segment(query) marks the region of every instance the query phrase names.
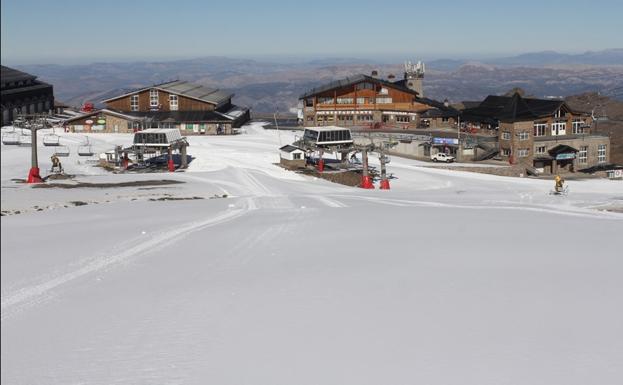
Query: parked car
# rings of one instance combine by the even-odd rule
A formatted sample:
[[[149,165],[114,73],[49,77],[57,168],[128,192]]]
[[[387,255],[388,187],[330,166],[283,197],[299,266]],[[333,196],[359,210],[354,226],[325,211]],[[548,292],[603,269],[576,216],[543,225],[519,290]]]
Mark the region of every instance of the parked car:
[[[448,155],[444,153],[438,153],[431,155],[431,160],[434,162],[443,162],[450,163],[455,161],[455,157]]]

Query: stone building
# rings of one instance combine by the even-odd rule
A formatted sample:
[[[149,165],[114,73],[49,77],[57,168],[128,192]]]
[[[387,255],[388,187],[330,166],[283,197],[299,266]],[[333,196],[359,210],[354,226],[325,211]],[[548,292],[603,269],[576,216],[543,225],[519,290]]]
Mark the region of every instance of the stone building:
[[[593,132],[592,118],[589,113],[574,111],[562,100],[524,98],[515,93],[512,97],[490,95],[477,106],[463,110],[461,116],[462,124],[470,128],[497,130],[500,156],[512,164],[520,164],[539,172],[556,173],[567,171],[571,172],[609,162],[610,140],[608,136]]]
[[[2,111],[1,122],[2,126],[11,124],[18,114],[50,113],[54,108],[54,101],[53,86],[38,80],[36,76],[14,69],[4,66],[0,66],[0,77],[1,107]]]

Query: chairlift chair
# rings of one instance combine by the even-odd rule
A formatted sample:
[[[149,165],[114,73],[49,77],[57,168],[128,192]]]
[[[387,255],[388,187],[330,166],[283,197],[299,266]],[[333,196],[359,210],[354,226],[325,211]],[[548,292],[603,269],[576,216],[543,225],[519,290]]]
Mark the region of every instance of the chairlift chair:
[[[79,156],[93,156],[94,154],[92,147],[90,144],[88,137],[86,137],[86,143],[83,145],[79,146],[77,151]]]
[[[61,146],[57,146],[57,147],[54,154],[55,155],[59,157],[67,157],[70,155],[70,151],[69,147],[62,145]]]
[[[12,131],[8,132],[2,133],[2,137],[1,139],[3,144],[8,145],[19,145],[20,143],[19,136],[18,134],[13,127]]]
[[[60,138],[57,134],[51,133],[43,136],[43,142],[44,146],[59,146],[60,144]]]
[[[21,146],[31,146],[32,144],[32,137],[29,135],[25,135],[23,134],[19,136],[18,143]]]

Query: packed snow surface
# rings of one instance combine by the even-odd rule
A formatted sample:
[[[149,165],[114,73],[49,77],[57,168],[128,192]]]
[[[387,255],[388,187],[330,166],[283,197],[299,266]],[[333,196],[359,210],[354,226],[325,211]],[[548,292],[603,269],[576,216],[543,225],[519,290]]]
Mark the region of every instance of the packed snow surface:
[[[59,134],[72,153],[62,160],[65,171],[82,183],[169,179],[185,182],[167,186],[69,189],[35,188],[11,180],[26,177],[30,158],[29,148],[2,145],[1,165],[2,210],[12,214],[1,218],[1,379],[3,384],[273,384],[620,384],[623,377],[623,263],[621,254],[623,183],[601,179],[570,181],[568,197],[549,196],[553,181],[502,177],[426,167],[425,163],[393,157],[388,170],[396,176],[389,191],[355,189],[290,172],[277,167],[279,145],[291,142],[295,133],[267,131],[252,123],[241,136],[190,137],[189,153],[195,157],[186,173],[110,174],[76,155],[76,148],[86,140],[82,134]],[[131,142],[131,135],[93,133],[88,140],[98,152]],[[40,146],[41,173],[48,175],[53,148]],[[206,199],[157,200],[164,197]]]

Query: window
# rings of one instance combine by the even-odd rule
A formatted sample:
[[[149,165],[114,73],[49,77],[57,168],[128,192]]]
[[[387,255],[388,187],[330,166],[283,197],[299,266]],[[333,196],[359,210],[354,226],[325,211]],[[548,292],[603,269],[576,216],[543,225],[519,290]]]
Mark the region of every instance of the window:
[[[526,131],[521,131],[523,132],[519,132],[518,135],[520,141],[527,140],[529,139],[529,133]]]
[[[139,111],[139,95],[137,94],[130,96],[130,107],[131,111]]]
[[[501,153],[502,156],[510,156],[511,154],[511,150],[508,148],[502,148]]]
[[[353,119],[353,115],[338,115],[338,120],[347,121],[352,121]]]
[[[511,135],[510,132],[504,131],[502,133],[502,139],[505,140],[509,140],[511,139]]]
[[[355,89],[358,90],[370,89],[374,89],[374,85],[372,83],[364,82],[362,83],[356,84]]]
[[[529,154],[529,150],[527,149],[518,149],[518,157],[527,157]]]
[[[397,115],[396,117],[396,121],[402,123],[409,123],[410,121],[410,119],[408,115]]]
[[[176,95],[172,95],[172,93],[169,97],[170,110],[173,111],[177,111],[178,109],[178,96]]]
[[[560,123],[552,123],[551,128],[551,135],[554,136],[565,135],[566,133],[566,123],[562,122],[558,122]]]
[[[314,116],[307,116],[307,121],[313,122],[314,120]]]
[[[371,121],[373,120],[373,116],[371,115],[358,115],[357,118],[357,120],[364,121]]]
[[[585,122],[578,119],[572,122],[572,133],[575,134],[583,134],[584,132],[584,130]]]
[[[305,101],[305,107],[313,107],[313,98],[306,98]]]
[[[555,118],[561,118],[565,116],[565,111],[561,110],[563,109],[561,107],[560,109],[556,111],[555,116]]]
[[[384,87],[382,87],[379,93],[379,94],[384,95],[388,95],[388,89]]]
[[[598,145],[598,162],[601,163],[605,163],[606,161],[606,146],[605,144],[602,144]]]
[[[546,146],[540,146],[536,148],[536,154],[545,154],[546,152]]]
[[[158,107],[159,103],[158,94],[158,90],[156,89],[150,89],[150,107]]]
[[[578,162],[581,164],[587,164],[588,152],[588,146],[580,146],[578,156]]]
[[[442,117],[442,122],[448,122],[449,120],[449,118],[447,117]]]
[[[546,135],[547,125],[548,124],[542,123],[537,123],[535,124],[534,125],[534,135],[535,137],[544,136]]]
[[[319,97],[318,100],[318,104],[333,104],[334,102],[334,98],[332,97]]]
[[[301,153],[293,153],[293,159],[296,160],[300,160],[301,158]]]
[[[357,100],[357,104],[366,104],[368,103],[367,99],[369,98],[359,97],[355,100]]]
[[[185,129],[188,130],[193,130],[194,125],[192,124],[185,124]]]
[[[339,97],[337,99],[337,104],[353,104],[353,98]]]
[[[387,104],[392,103],[392,98],[390,97],[377,97],[376,99],[376,103],[379,104]]]

